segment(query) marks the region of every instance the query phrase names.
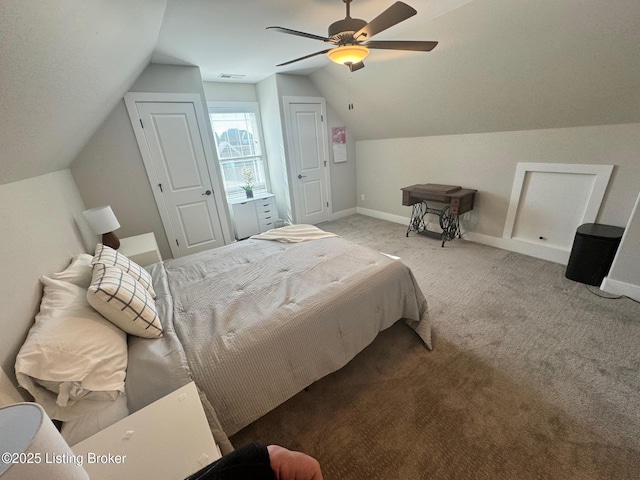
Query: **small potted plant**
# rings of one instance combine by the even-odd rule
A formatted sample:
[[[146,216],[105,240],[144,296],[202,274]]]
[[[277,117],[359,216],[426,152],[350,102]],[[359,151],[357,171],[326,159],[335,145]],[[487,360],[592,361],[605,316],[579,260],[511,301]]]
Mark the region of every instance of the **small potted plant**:
[[[245,183],[242,187],[245,191],[247,198],[253,198],[253,193],[254,177],[253,170],[248,167],[244,167],[241,171],[245,181]]]

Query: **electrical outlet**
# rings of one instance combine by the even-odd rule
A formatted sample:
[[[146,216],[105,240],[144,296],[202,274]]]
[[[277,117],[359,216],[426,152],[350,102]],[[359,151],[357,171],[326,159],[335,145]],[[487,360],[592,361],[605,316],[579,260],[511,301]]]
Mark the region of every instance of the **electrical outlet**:
[[[463,216],[463,219],[466,221],[470,220],[470,214],[471,216],[470,212],[466,212]]]
[[[365,200],[365,195],[363,192],[360,197],[362,202],[366,201]]]

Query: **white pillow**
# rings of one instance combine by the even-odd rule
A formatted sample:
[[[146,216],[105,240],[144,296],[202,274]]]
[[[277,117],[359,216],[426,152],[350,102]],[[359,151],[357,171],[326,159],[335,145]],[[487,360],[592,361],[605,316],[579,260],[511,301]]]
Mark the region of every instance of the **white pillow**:
[[[92,268],[91,263],[93,259],[93,256],[89,254],[78,254],[73,257],[69,266],[63,271],[58,273],[54,273],[51,278],[68,282],[81,287],[86,288],[90,285],[92,277]]]
[[[95,255],[91,263],[93,267],[97,264],[103,264],[112,267],[118,268],[140,283],[148,292],[153,299],[157,296],[153,288],[151,275],[143,268],[120,253],[108,246],[99,243],[96,247]]]
[[[87,291],[87,299],[90,305],[103,315],[107,319],[129,334],[149,338],[155,338],[162,337],[163,331],[161,323],[157,313],[154,300],[145,288],[132,277],[119,268],[97,263],[94,267],[93,280]]]
[[[88,413],[94,408],[90,400],[114,399],[124,392],[127,363],[127,347],[126,334],[96,312],[86,301],[86,290],[69,282],[42,277],[44,292],[39,311],[25,341],[18,354],[15,366],[17,380],[45,409],[51,418],[66,421]]]

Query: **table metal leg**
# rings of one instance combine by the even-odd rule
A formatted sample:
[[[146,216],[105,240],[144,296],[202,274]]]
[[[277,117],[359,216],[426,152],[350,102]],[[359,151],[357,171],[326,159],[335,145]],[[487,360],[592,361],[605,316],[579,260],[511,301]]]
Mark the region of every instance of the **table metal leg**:
[[[443,240],[441,245],[443,248],[446,242],[453,239],[457,236],[461,238],[459,223],[459,218],[456,214],[451,214],[449,204],[440,209],[433,208],[429,207],[427,203],[425,201],[413,204],[411,218],[406,233],[407,238],[411,231],[421,234],[428,235]],[[433,214],[438,216],[440,226],[442,230],[441,234],[428,230],[424,218],[426,214]]]
[[[444,247],[445,242],[453,239],[457,236],[461,239],[459,224],[459,218],[456,214],[451,214],[449,206],[445,206],[440,212],[439,217],[440,226],[443,230],[442,235],[442,247]]]
[[[426,226],[424,222],[424,217],[427,213],[426,208],[426,203],[420,202],[412,205],[412,212],[409,224],[406,233],[406,237],[408,237],[411,231],[418,233],[425,230]]]

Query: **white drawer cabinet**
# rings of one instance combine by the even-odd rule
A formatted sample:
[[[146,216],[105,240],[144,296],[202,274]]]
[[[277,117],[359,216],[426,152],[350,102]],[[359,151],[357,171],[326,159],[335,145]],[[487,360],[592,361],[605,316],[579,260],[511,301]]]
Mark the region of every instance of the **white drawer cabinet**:
[[[194,383],[190,383],[81,442],[71,447],[72,451],[83,458],[83,466],[92,480],[112,479],[129,480],[144,478],[154,478],[166,480],[182,480],[222,456],[213,438]]]
[[[244,202],[232,204],[232,215],[235,231],[235,235],[237,239],[243,239],[255,234],[259,233],[258,221],[253,201],[248,200]]]
[[[262,232],[275,228],[275,223],[278,218],[275,202],[275,197],[259,198],[253,202],[255,207],[258,223],[259,231]]]
[[[255,198],[235,200],[230,202],[236,238],[243,239],[268,230],[274,228],[278,217],[274,194],[264,194]]]
[[[118,251],[134,262],[143,267],[162,261],[161,255],[153,232],[144,234],[120,239],[120,246]]]

